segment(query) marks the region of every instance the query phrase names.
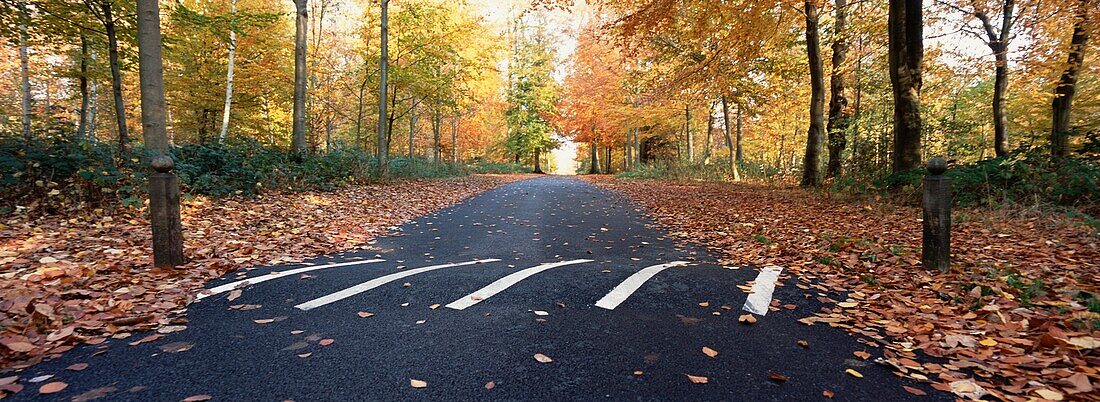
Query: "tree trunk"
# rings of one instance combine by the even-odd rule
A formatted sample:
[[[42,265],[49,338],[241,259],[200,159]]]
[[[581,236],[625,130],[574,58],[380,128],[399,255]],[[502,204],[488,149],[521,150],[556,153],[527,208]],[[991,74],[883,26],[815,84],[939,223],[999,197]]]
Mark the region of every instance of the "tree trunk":
[[[22,124],[22,132],[25,147],[29,148],[32,136],[31,119],[33,112],[31,102],[31,92],[29,76],[29,38],[28,33],[29,15],[26,4],[20,4],[21,22],[19,28],[19,53],[21,70],[20,83],[22,114],[21,122]]]
[[[307,0],[295,0],[296,12],[295,51],[295,80],[293,98],[293,114],[292,147],[293,151],[299,158],[305,155],[308,150],[306,135],[306,112],[307,80],[308,76],[307,67],[307,45],[308,21]]]
[[[77,137],[83,141],[87,141],[87,122],[89,103],[88,66],[88,58],[89,46],[85,32],[81,31],[80,38],[81,47],[80,58],[80,74],[79,79],[80,105],[78,121]]]
[[[364,94],[367,83],[367,79],[365,76],[362,81],[358,92],[356,122],[355,130],[356,140],[359,146],[366,148],[362,135],[363,106],[364,100]]]
[[[415,104],[410,108],[409,115],[409,125],[408,148],[408,156],[411,160],[414,156],[415,148],[415,139],[416,125],[418,117],[416,113]]]
[[[846,132],[850,123],[850,118],[846,110],[848,102],[844,92],[845,88],[843,67],[848,49],[848,42],[846,22],[847,14],[847,0],[835,0],[834,41],[832,48],[833,52],[831,62],[829,117],[827,125],[829,158],[825,176],[831,178],[841,175],[843,154],[847,144]]]
[[[228,128],[229,124],[233,89],[236,40],[235,29],[235,18],[237,10],[237,0],[231,0],[230,28],[228,53],[227,76],[224,107],[221,128],[219,136],[219,143],[224,144],[227,138]]]
[[[724,133],[727,145],[730,155],[729,163],[730,165],[730,171],[735,182],[741,181],[741,177],[739,172],[738,161],[736,158],[737,152],[732,137],[732,130],[730,126],[730,120],[728,102],[726,96],[722,95],[721,99],[723,118]]]
[[[541,167],[541,147],[536,147],[534,150],[534,169],[533,173],[540,174],[544,173]]]
[[[87,138],[94,143],[98,141],[96,134],[97,129],[96,125],[98,90],[99,85],[94,79],[91,83],[89,98],[88,116],[87,120],[88,124],[87,129]],[[90,57],[94,60],[94,53]]]
[[[890,2],[888,19],[889,69],[894,105],[892,171],[896,173],[908,171],[918,167],[921,162],[921,138],[920,93],[922,82],[923,38],[922,0],[898,0]]]
[[[380,90],[379,100],[378,139],[378,150],[377,154],[378,166],[378,173],[381,177],[387,173],[388,163],[388,147],[387,112],[388,76],[388,6],[389,0],[380,0],[381,6],[380,33],[380,39],[381,43],[380,50],[379,80]]]
[[[103,15],[105,28],[108,38],[110,71],[112,76],[112,86],[116,119],[118,127],[118,145],[120,153],[126,151],[129,140],[128,132],[126,122],[126,113],[123,96],[121,75],[116,30],[111,1],[104,1],[100,3]]]
[[[694,162],[693,137],[691,130],[691,111],[689,106],[685,105],[685,131],[686,149],[686,153],[689,163]]]
[[[139,74],[143,141],[147,150],[152,151],[156,154],[164,154],[168,148],[166,125],[163,74],[162,51],[160,33],[160,20],[158,0],[138,0],[138,16]]]
[[[807,52],[811,84],[810,121],[807,137],[807,142],[803,165],[803,174],[800,182],[800,186],[819,186],[822,182],[822,153],[824,141],[824,104],[825,90],[823,80],[823,65],[821,57],[818,23],[818,8],[812,1],[805,1],[805,8]]]
[[[632,134],[634,129],[632,128],[627,130],[626,135],[626,140],[624,143],[624,148],[625,162],[624,169],[629,170],[634,162],[634,157],[632,148],[633,144]]]
[[[591,159],[590,164],[590,174],[600,174],[600,166],[598,158],[598,137],[594,137],[594,140],[590,142],[590,155]],[[595,134],[593,130],[593,134]]]
[[[713,141],[712,135],[713,127],[713,114],[714,104],[712,101],[707,111],[707,128],[706,128],[702,161],[704,165],[708,164],[711,156],[711,145]]]
[[[606,149],[606,154],[605,167],[604,171],[608,174],[614,173],[613,172],[612,155],[613,151],[613,147],[609,146]]]
[[[442,116],[438,103],[434,109],[433,107],[432,124],[433,137],[432,160],[435,163],[439,163],[441,159],[441,151],[440,136],[442,121]]]
[[[1072,104],[1076,89],[1078,74],[1082,66],[1085,48],[1089,35],[1088,31],[1090,10],[1096,5],[1097,0],[1079,0],[1079,5],[1069,48],[1067,64],[1055,87],[1052,105],[1053,117],[1050,138],[1052,151],[1052,155],[1056,157],[1065,157],[1069,155],[1069,144]]]
[[[1008,123],[1005,109],[1006,105],[1006,95],[1008,83],[1008,75],[1007,58],[1005,50],[1001,49],[995,53],[996,62],[993,101],[994,135],[994,148],[996,157],[1003,157],[1007,155],[1009,151],[1007,128]]]
[[[735,138],[736,152],[736,162],[739,164],[743,163],[744,159],[743,154],[743,117],[742,108],[740,104],[736,110],[736,134]]]
[[[458,163],[457,141],[458,115],[452,117],[451,124],[451,161],[454,165]]]

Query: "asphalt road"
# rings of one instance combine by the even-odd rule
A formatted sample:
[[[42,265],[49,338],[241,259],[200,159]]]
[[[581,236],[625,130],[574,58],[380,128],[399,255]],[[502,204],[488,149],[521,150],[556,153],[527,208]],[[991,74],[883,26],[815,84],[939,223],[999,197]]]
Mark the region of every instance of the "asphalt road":
[[[232,274],[208,284],[209,289],[248,278],[249,284],[227,286],[189,307],[187,329],[145,344],[128,345],[146,334],[81,348],[19,374],[24,378],[47,374],[70,387],[48,398],[66,400],[96,389],[108,400],[177,401],[193,395],[210,395],[216,400],[304,401],[334,400],[822,400],[827,389],[839,400],[921,400],[950,398],[927,387],[899,378],[883,367],[852,355],[860,350],[879,355],[838,329],[796,322],[821,307],[813,293],[799,289],[785,273],[771,297],[798,307],[769,312],[752,325],[737,323],[749,294],[742,290],[763,271],[755,267],[725,268],[703,250],[674,244],[625,198],[571,178],[546,177],[506,185],[400,227],[393,235],[378,239],[371,250],[322,257],[305,264],[261,268]],[[903,391],[903,384],[927,390],[930,396],[918,397]],[[40,398],[35,384],[12,399]],[[708,377],[707,384],[692,384],[687,375]],[[90,365],[80,372],[64,369],[75,362]],[[789,378],[782,383],[769,378],[771,371]],[[428,383],[423,389],[410,386],[411,378]],[[385,261],[329,266],[333,264],[374,259]],[[668,269],[654,268],[633,276],[644,268],[668,263]],[[553,359],[548,364],[535,360],[536,353]],[[849,367],[859,371],[863,379],[844,373]],[[703,353],[703,346],[719,352],[714,358]]]

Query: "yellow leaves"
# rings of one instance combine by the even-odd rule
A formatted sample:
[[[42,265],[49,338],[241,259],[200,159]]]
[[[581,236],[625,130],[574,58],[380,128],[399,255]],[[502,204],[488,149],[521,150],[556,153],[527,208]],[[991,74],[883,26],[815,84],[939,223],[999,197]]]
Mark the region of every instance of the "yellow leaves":
[[[845,370],[845,373],[857,378],[863,378],[863,375],[854,369],[849,368]]]
[[[978,342],[980,344],[987,347],[992,347],[998,345],[997,341],[991,338],[985,338]]]
[[[1080,337],[1070,337],[1067,342],[1071,345],[1075,346],[1079,349],[1092,349],[1100,347],[1100,339],[1095,338],[1090,336],[1082,336]]]
[[[837,306],[844,308],[853,308],[858,306],[860,304],[857,302],[841,302],[837,303]]]
[[[1046,388],[1042,389],[1039,389],[1035,391],[1037,395],[1044,399],[1052,401],[1060,401],[1064,400],[1063,394],[1053,390]]]

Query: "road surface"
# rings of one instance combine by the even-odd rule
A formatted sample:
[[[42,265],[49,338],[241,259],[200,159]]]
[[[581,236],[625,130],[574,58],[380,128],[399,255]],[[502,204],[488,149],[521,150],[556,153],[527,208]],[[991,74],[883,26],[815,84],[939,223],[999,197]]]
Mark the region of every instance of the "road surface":
[[[187,329],[148,343],[128,345],[148,334],[82,347],[20,374],[23,379],[45,374],[70,386],[59,394],[36,396],[36,383],[12,399],[69,399],[90,391],[110,400],[178,401],[193,395],[210,395],[215,400],[307,401],[335,400],[822,400],[827,390],[838,400],[907,400],[948,399],[946,395],[893,375],[888,369],[853,355],[854,350],[880,354],[837,329],[796,322],[820,308],[815,292],[799,289],[780,267],[722,267],[702,249],[675,244],[624,197],[571,178],[545,177],[502,186],[455,206],[405,224],[367,250],[322,257],[303,264],[260,268],[232,273],[207,285],[210,292],[189,307]],[[903,391],[903,385],[925,389],[930,396],[920,398]],[[746,325],[737,321],[747,311],[755,311],[756,324]],[[86,362],[89,368],[73,372],[65,367]],[[773,308],[772,298],[795,308]],[[707,378],[706,384],[693,383],[688,375]],[[426,388],[413,388],[411,380],[426,382]],[[862,379],[845,372],[851,367]]]

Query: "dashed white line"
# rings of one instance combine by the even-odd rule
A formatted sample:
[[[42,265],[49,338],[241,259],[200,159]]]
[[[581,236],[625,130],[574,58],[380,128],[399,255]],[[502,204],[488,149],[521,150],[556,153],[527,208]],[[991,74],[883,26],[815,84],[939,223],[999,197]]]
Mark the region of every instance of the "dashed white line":
[[[687,265],[686,261],[675,261],[671,262],[647,267],[635,273],[624,280],[601,299],[595,303],[595,306],[610,310],[613,310],[642,286],[647,281],[660,272],[668,268]]]
[[[380,277],[325,296],[296,305],[295,307],[304,311],[319,307],[356,295],[393,281],[410,276],[439,269],[500,261],[499,259],[484,259],[458,263],[453,263],[429,266],[398,272]]]
[[[748,297],[743,307],[743,310],[763,316],[767,314],[776,282],[783,268],[776,266],[765,266],[761,270],[755,280]]]
[[[252,278],[236,281],[215,287],[201,292],[197,295],[196,300],[200,300],[204,298],[232,290],[237,288],[251,285],[283,277],[316,270],[355,265],[361,265],[386,261],[382,259],[371,259],[367,260],[352,261],[321,265],[310,266],[272,273]]]
[[[589,262],[594,260],[582,259],[573,260],[541,264],[537,266],[521,270],[508,275],[474,292],[451,303],[445,306],[452,309],[461,310],[474,305],[485,299],[491,297],[525,279],[540,272],[550,269],[563,266]]]

